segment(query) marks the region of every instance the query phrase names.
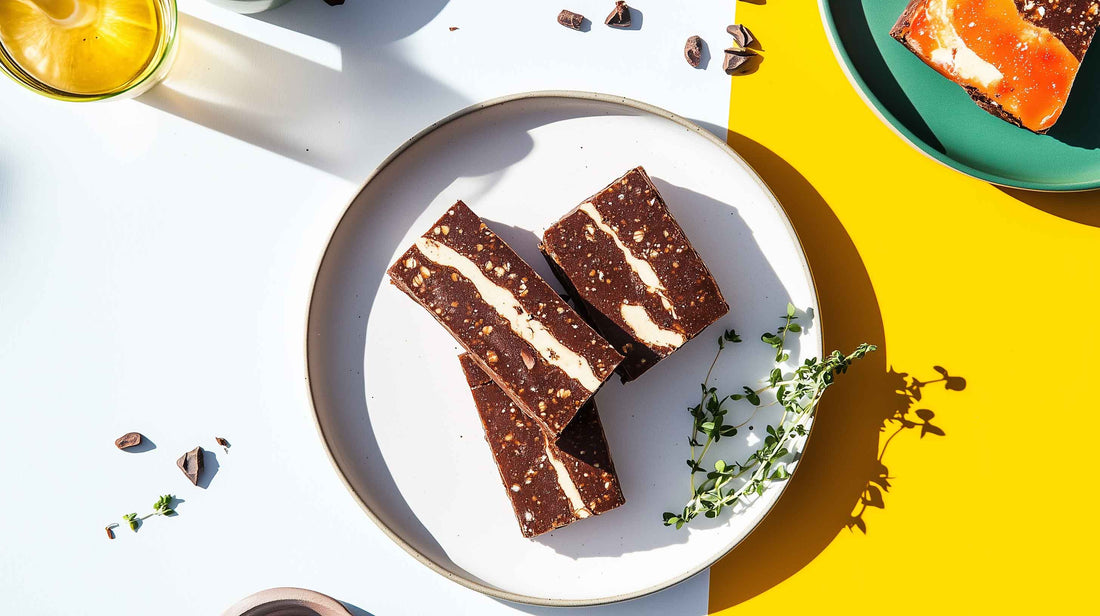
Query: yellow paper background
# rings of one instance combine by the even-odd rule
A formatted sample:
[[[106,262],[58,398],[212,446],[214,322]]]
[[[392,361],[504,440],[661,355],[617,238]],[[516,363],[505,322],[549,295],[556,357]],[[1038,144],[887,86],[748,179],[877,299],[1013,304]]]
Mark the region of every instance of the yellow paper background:
[[[821,298],[826,347],[848,350],[863,340],[880,344],[881,351],[856,367],[825,397],[807,455],[782,500],[758,530],[710,572],[711,613],[845,613],[849,614],[1004,613],[1055,613],[1096,609],[1098,479],[1094,469],[1092,420],[1100,391],[1100,193],[1057,195],[1004,190],[949,170],[914,150],[881,123],[848,82],[828,44],[815,1],[773,0],[763,4],[738,2],[738,21],[750,27],[763,44],[764,60],[755,73],[733,78],[729,141],[768,182],[790,214],[808,254]],[[883,456],[889,491],[880,491],[882,508],[870,507],[860,516],[867,533],[849,525],[870,480],[881,475],[876,455],[898,424],[883,421],[899,412],[919,425],[918,409],[927,409],[944,435],[920,435],[920,426],[901,430]],[[938,380],[934,365],[965,379],[965,390],[948,391],[941,382],[920,387],[920,401],[899,394],[908,382]]]

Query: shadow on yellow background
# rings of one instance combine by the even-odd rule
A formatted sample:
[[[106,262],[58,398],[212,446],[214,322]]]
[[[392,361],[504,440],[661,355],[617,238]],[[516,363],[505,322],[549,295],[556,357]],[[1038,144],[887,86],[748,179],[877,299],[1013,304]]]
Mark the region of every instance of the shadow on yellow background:
[[[1035,208],[1063,219],[1094,227],[1100,227],[1100,191],[1094,191],[1071,193],[1036,192],[1002,187],[1001,191],[1014,198]]]
[[[782,498],[758,528],[711,571],[711,610],[725,609],[750,599],[790,577],[815,558],[844,528],[868,532],[864,512],[871,507],[884,508],[891,477],[885,463],[886,447],[902,432],[919,429],[921,436],[943,436],[945,432],[933,423],[935,412],[920,406],[923,388],[933,384],[957,391],[965,388],[965,380],[939,367],[926,369],[933,376],[925,380],[888,368],[882,319],[873,286],[854,244],[826,201],[799,172],[766,147],[731,130],[727,140],[762,176],[789,214],[813,267],[819,294],[826,349],[848,351],[862,342],[877,344],[880,350],[855,366],[822,401],[808,448]]]

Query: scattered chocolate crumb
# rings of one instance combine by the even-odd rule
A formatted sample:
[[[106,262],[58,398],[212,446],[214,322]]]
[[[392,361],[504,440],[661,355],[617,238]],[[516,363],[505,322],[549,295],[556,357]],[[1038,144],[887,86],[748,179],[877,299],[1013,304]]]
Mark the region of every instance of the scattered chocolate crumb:
[[[749,49],[727,49],[725,52],[725,58],[723,68],[727,74],[732,75],[738,72],[747,63],[753,58],[758,56],[755,52]]]
[[[738,24],[727,26],[727,31],[733,38],[735,43],[740,47],[746,47],[752,44],[756,40],[752,33],[746,26]]]
[[[687,61],[692,67],[696,68],[700,65],[702,56],[702,38],[696,35],[694,35],[688,38],[684,49],[684,54]]]
[[[115,442],[116,447],[122,450],[130,448],[141,444],[143,438],[141,434],[137,432],[129,432],[118,438]]]
[[[185,475],[194,485],[198,485],[198,480],[204,469],[204,451],[201,447],[198,447],[186,453],[177,460],[177,465]]]
[[[452,26],[447,29],[452,32],[456,31],[460,28],[453,26]]]
[[[629,28],[631,25],[631,12],[626,2],[622,0],[617,0],[614,8],[605,20],[605,24],[612,27],[621,28]]]
[[[562,10],[557,17],[557,22],[563,26],[576,30],[580,30],[585,19],[583,15],[566,10]]]
[[[227,454],[229,446],[230,448],[230,443],[226,439],[222,437],[215,437],[215,440],[219,446],[223,447]]]

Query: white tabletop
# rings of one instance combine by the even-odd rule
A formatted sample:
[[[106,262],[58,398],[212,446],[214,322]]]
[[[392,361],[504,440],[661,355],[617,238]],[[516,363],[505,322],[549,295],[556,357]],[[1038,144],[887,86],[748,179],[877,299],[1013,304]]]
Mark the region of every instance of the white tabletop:
[[[0,413],[5,423],[0,435],[0,612],[7,614],[214,614],[253,591],[276,586],[312,587],[357,607],[356,615],[545,613],[551,610],[502,603],[448,582],[407,555],[372,524],[336,476],[314,427],[304,379],[303,330],[312,277],[331,228],[363,179],[388,153],[424,126],[472,103],[508,93],[550,89],[595,90],[637,98],[691,118],[724,136],[731,83],[720,67],[733,0],[638,0],[638,30],[618,31],[602,25],[610,0],[568,0],[568,8],[594,18],[590,32],[572,32],[553,22],[563,4],[480,0],[350,1],[340,8],[303,0],[255,17],[235,15],[197,0],[181,0],[183,38],[178,62],[168,81],[137,100],[85,105],[52,102],[0,79]],[[590,610],[597,614],[704,614],[708,605],[705,573],[670,590],[628,604]],[[145,513],[164,492],[179,496],[178,517],[149,519],[137,535],[120,527],[116,541],[107,540],[102,526],[129,512]],[[189,485],[174,460],[196,444],[216,453],[218,468],[206,489]],[[701,34],[714,53],[706,70],[692,70],[681,56],[685,39]],[[112,441],[131,429],[144,433],[157,447],[142,453],[120,453]],[[214,445],[215,435],[231,441],[229,454]]]

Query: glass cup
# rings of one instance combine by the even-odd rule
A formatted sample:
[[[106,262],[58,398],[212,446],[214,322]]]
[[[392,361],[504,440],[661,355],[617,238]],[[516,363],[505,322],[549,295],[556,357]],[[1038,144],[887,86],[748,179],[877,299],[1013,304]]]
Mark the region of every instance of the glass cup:
[[[82,102],[135,97],[163,80],[170,69],[178,47],[178,18],[176,0],[0,0],[0,70],[28,89],[56,100]]]

